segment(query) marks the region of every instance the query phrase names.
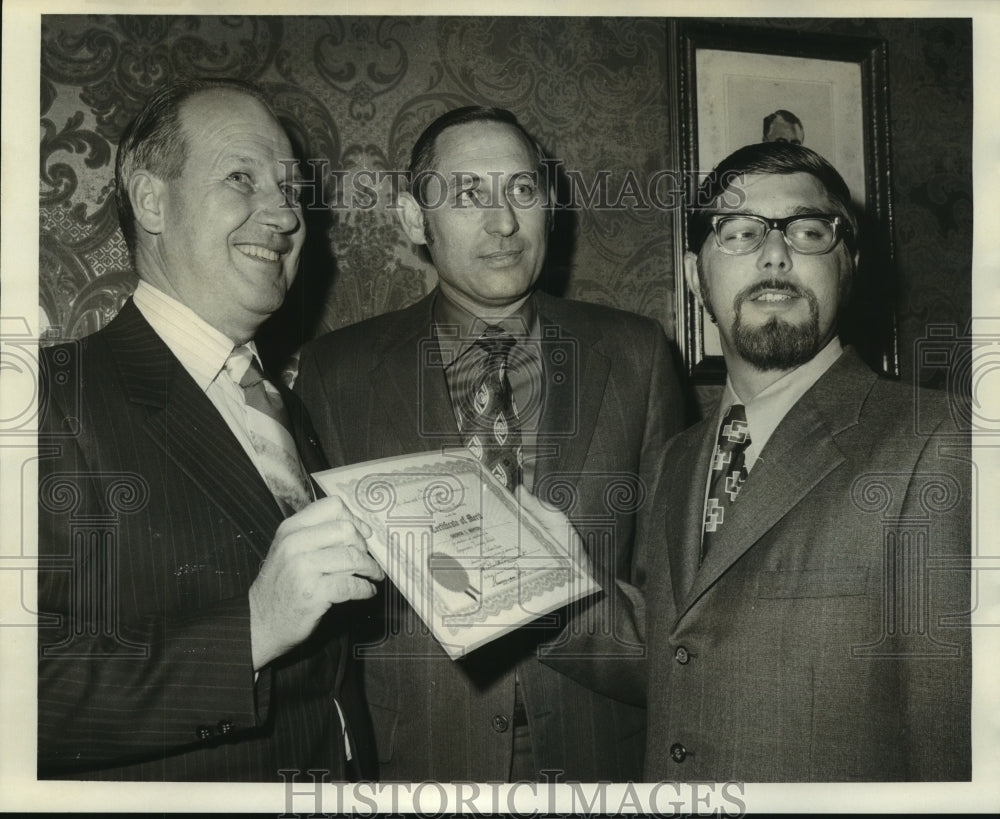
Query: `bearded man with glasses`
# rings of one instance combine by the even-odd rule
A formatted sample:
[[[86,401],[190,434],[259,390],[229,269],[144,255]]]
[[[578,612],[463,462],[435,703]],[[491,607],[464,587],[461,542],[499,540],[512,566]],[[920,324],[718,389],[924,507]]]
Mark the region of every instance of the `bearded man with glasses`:
[[[686,512],[665,520],[667,550],[656,550],[649,576],[671,580],[651,588],[646,637],[654,652],[651,663],[647,767],[657,778],[767,781],[908,780],[967,779],[970,775],[970,632],[958,617],[969,611],[968,572],[935,570],[937,562],[970,552],[970,467],[944,395],[915,395],[912,388],[877,377],[837,335],[837,316],[847,301],[856,267],[858,227],[847,186],[832,165],[808,148],[785,143],[765,143],[741,149],[724,160],[703,186],[698,202],[710,205],[690,213],[685,271],[688,284],[718,327],[729,377],[717,413],[674,439],[667,454],[664,496]],[[934,434],[916,434],[915,401],[936,408]]]
[[[847,186],[832,165],[809,149],[786,143],[763,143],[742,148],[722,161],[699,192],[700,209],[690,212],[685,274],[690,287],[719,328],[728,376],[718,411],[668,442],[653,505],[663,513],[647,551],[644,589],[620,585],[619,601],[646,647],[648,725],[645,781],[815,781],[968,780],[970,776],[970,465],[967,439],[952,424],[947,397],[880,378],[838,339],[837,320],[856,274],[858,229]],[[599,689],[615,685],[578,662],[551,659],[551,664]],[[575,643],[576,654],[601,648]]]

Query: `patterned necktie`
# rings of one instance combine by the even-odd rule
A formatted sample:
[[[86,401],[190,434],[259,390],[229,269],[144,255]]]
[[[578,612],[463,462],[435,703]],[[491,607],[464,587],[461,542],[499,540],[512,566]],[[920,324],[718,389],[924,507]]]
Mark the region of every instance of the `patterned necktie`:
[[[227,374],[242,388],[245,404],[245,415],[249,437],[257,456],[257,465],[269,488],[286,516],[306,506],[313,499],[310,487],[290,430],[290,425],[283,401],[276,388],[265,379],[256,359],[247,347],[236,347],[225,364]]]
[[[745,451],[751,441],[744,405],[734,404],[729,408],[721,423],[711,469],[710,484],[705,509],[701,560],[708,552],[713,538],[725,523],[727,512],[734,502],[747,476],[745,461]]]
[[[472,384],[470,401],[463,414],[463,431],[469,449],[504,486],[513,492],[521,481],[522,465],[521,432],[512,390],[507,374],[508,353],[516,343],[515,339],[500,327],[491,325],[475,343],[487,353],[482,369]]]

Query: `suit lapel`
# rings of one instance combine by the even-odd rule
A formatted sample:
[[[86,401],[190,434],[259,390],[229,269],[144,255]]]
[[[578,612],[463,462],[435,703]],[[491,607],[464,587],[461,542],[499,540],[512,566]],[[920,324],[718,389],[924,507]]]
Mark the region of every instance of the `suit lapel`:
[[[399,438],[403,453],[432,450],[442,446],[453,446],[459,443],[459,434],[444,375],[444,365],[432,333],[432,307],[435,290],[403,313],[383,338],[375,340],[376,352],[370,376],[376,396],[392,421],[391,428]],[[385,435],[387,430],[377,425],[370,425],[376,435]],[[380,451],[383,445],[376,441],[372,451]]]
[[[546,393],[538,443],[542,456],[538,462],[536,480],[548,473],[577,474],[582,469],[591,444],[610,370],[610,363],[599,347],[600,335],[562,309],[561,301],[537,292],[540,325],[543,332],[542,353]],[[461,443],[437,345],[431,334],[434,291],[400,315],[388,334],[374,341],[376,351],[370,376],[376,396],[385,409],[404,452],[423,451]],[[556,350],[556,344],[546,344],[545,329],[558,331],[558,348],[569,353],[567,360],[547,354]],[[549,434],[545,431],[564,431],[574,434]]]
[[[787,414],[770,438],[742,489],[737,502],[694,579],[689,591],[681,597],[680,616],[713,584],[775,525],[809,494],[824,478],[845,460],[836,442],[836,436],[846,428],[856,423],[865,398],[877,377],[848,349]],[[699,511],[698,533],[687,543],[700,545],[700,515],[703,508],[703,479],[714,444],[714,428],[702,440],[697,485],[702,488],[696,506]],[[698,549],[687,548],[688,553]]]
[[[663,502],[667,504],[665,548],[669,559],[675,601],[682,603],[694,582],[698,567],[704,512],[704,500],[708,465],[715,447],[715,416],[678,437],[670,451],[668,466],[671,470],[670,489],[663,497]]]
[[[282,385],[279,380],[273,380],[284,400],[291,421],[293,436],[304,467],[310,480],[315,497],[320,498],[325,496],[325,491],[310,477],[315,473],[328,469],[330,464],[322,448],[305,406],[295,393]]]
[[[537,300],[542,338],[541,352],[544,377],[544,405],[538,438],[539,456],[536,479],[554,473],[568,476],[574,483],[584,466],[595,431],[610,371],[610,362],[600,348],[601,336],[588,325],[575,319],[572,311],[566,311],[559,300],[540,292],[534,296]]]
[[[151,441],[191,479],[246,536],[252,548],[265,558],[273,534],[283,517],[272,495],[251,461],[214,406],[145,320],[130,299],[109,327],[106,338],[118,363],[129,400],[148,407],[145,430]]]
[[[789,414],[772,436],[741,490],[737,502],[729,509],[725,525],[716,535],[683,605],[685,610],[770,529],[809,493],[815,485],[842,461],[843,457],[820,419],[810,410],[803,408]]]

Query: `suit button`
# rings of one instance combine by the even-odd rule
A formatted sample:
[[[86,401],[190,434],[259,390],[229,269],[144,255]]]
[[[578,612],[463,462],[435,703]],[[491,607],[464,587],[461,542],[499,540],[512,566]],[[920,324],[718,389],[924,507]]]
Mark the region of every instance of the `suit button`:
[[[674,743],[670,748],[669,752],[671,757],[675,762],[680,763],[686,759],[687,753],[687,749],[681,743]]]
[[[491,722],[494,730],[499,733],[503,733],[507,731],[509,727],[509,718],[503,715],[494,715]]]
[[[683,665],[688,663],[690,656],[689,651],[683,646],[679,646],[675,652],[675,658],[676,662]]]
[[[224,735],[233,732],[233,725],[231,721],[227,720],[223,720],[218,723],[218,729],[219,733]]]
[[[213,730],[211,727],[202,725],[204,726],[199,726],[196,730],[196,735],[199,739],[204,740],[211,738],[213,734]]]

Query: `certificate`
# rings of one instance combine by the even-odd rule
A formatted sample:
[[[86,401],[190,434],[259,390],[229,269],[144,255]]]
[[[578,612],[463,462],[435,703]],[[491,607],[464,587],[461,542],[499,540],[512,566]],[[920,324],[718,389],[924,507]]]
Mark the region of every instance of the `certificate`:
[[[568,546],[574,536],[570,522],[564,518],[565,534],[555,533],[482,468],[481,464],[468,450],[444,450],[365,462],[318,473],[313,476],[326,493],[341,497],[352,512],[371,527],[370,552],[453,660],[511,631],[576,600],[600,590],[586,567]]]

